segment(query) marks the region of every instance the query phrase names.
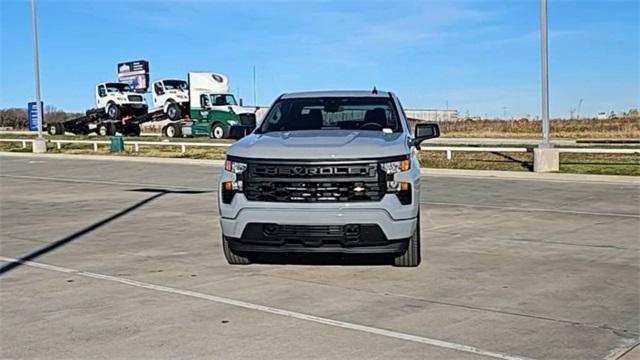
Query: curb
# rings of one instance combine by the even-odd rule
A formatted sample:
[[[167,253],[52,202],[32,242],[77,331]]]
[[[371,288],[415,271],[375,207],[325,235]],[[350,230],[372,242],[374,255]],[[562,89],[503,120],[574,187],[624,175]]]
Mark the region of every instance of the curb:
[[[540,181],[569,182],[600,183],[633,184],[640,185],[640,177],[634,176],[603,175],[581,174],[553,173],[540,173],[512,171],[478,170],[446,169],[436,168],[421,168],[421,175],[425,176],[444,177],[487,178],[517,180]]]
[[[640,177],[632,176],[599,175],[579,174],[549,173],[542,173],[507,171],[479,170],[445,169],[437,168],[421,168],[421,175],[435,177],[459,177],[472,178],[541,181],[570,182],[601,183],[630,184],[640,185]],[[182,158],[169,158],[149,157],[106,155],[81,155],[59,154],[42,154],[11,152],[0,152],[0,156],[30,158],[53,159],[91,160],[108,161],[122,161],[167,164],[211,166],[223,166],[224,160],[206,160]]]

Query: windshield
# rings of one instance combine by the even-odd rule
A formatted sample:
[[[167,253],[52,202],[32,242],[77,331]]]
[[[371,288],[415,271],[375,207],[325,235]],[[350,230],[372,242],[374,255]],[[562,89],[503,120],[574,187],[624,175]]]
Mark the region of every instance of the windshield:
[[[164,80],[163,82],[165,90],[186,90],[188,89],[188,85],[186,81],[178,80]]]
[[[131,90],[130,86],[128,84],[118,83],[107,83],[106,86],[107,92],[111,93],[118,92],[130,92]]]
[[[337,97],[329,97],[327,98],[314,98],[286,99],[276,102],[259,128],[261,132],[282,131],[317,130],[321,129],[350,130],[358,130],[387,131],[398,132],[402,130],[393,107],[392,99],[377,97],[361,98],[347,97],[343,98]]]
[[[230,94],[212,94],[211,96],[211,100],[212,106],[237,105],[234,96]]]

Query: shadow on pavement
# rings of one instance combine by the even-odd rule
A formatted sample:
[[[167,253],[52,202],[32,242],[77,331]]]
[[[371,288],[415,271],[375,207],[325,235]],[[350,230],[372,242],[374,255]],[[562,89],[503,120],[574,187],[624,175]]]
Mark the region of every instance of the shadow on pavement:
[[[394,258],[388,255],[372,254],[316,254],[291,253],[287,254],[262,254],[252,259],[253,263],[260,264],[285,265],[325,265],[329,266],[333,265],[346,266],[381,265],[391,265]]]
[[[22,265],[23,262],[33,260],[73,241],[139,208],[167,194],[198,194],[207,193],[213,191],[187,190],[174,190],[147,188],[128,190],[129,191],[154,193],[156,194],[143,200],[117,213],[52,243],[31,253],[20,258],[16,261],[8,263],[0,268],[0,276]]]

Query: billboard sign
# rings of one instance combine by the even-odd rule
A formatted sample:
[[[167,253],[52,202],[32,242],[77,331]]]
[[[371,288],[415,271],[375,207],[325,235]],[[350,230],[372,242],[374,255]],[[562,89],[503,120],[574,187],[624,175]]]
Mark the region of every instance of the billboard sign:
[[[28,126],[30,131],[37,131],[38,127],[38,109],[36,105],[37,104],[34,100],[34,102],[29,102],[28,105]],[[44,113],[44,106],[42,100],[40,103],[40,107]],[[44,117],[43,120],[44,122]]]
[[[134,91],[141,93],[146,92],[149,86],[149,65],[148,61],[142,60],[120,63],[117,66],[118,81],[129,84]]]

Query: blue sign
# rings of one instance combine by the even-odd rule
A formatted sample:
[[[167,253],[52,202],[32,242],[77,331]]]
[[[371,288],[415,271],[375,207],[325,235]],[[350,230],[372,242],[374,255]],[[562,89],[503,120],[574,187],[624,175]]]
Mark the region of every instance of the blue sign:
[[[34,131],[38,130],[38,108],[37,110],[36,102],[29,102],[28,105],[28,122],[29,130]],[[42,100],[40,103],[40,107],[43,112],[44,112],[44,108]]]

